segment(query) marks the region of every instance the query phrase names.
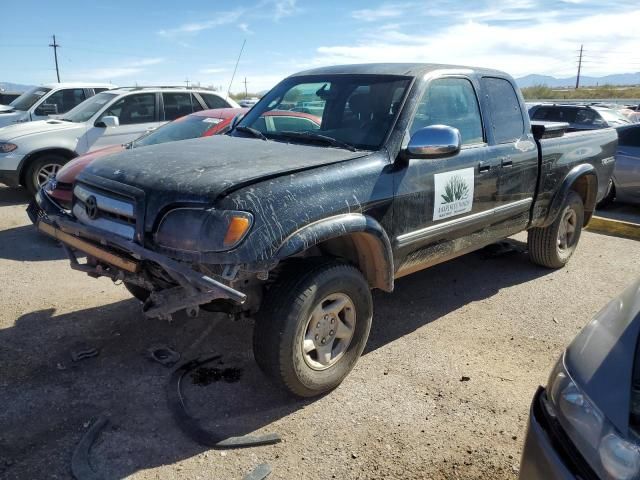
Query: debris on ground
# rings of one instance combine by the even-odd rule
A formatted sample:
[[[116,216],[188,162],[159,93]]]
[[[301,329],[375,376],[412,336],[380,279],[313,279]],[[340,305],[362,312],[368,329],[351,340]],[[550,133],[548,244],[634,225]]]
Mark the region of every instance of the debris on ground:
[[[108,419],[104,413],[92,422],[91,426],[77,445],[72,457],[71,468],[73,475],[77,480],[99,480],[103,477],[92,469],[89,459],[91,448],[93,444],[102,430],[108,424]]]
[[[93,357],[98,356],[99,354],[99,350],[93,347],[85,345],[81,345],[76,347],[71,350],[71,357],[74,362],[76,362]]]
[[[243,480],[262,480],[271,474],[272,470],[269,464],[264,463],[259,465],[251,472],[244,477],[243,476]]]
[[[525,248],[508,241],[500,241],[489,245],[480,250],[482,255],[485,259],[491,258],[495,258],[503,256],[516,254],[526,252]]]
[[[199,424],[198,420],[188,413],[182,391],[181,383],[184,377],[207,364],[220,359],[220,354],[199,359],[191,360],[183,364],[174,370],[167,385],[167,399],[169,407],[178,426],[183,432],[199,444],[218,449],[243,448],[280,443],[281,438],[278,434],[270,433],[259,435],[246,435],[236,436],[229,427],[219,429],[215,432],[208,431]]]
[[[157,362],[166,367],[171,367],[179,361],[181,357],[180,353],[165,345],[155,345],[149,348],[148,348],[146,353],[148,357],[152,360]]]
[[[218,381],[222,380],[228,383],[235,383],[241,379],[243,371],[241,368],[226,368],[222,369],[214,367],[200,367],[192,373],[190,376],[194,385],[202,386],[206,386]]]
[[[470,381],[470,377],[466,376],[462,376],[460,379],[461,383],[462,382]]]

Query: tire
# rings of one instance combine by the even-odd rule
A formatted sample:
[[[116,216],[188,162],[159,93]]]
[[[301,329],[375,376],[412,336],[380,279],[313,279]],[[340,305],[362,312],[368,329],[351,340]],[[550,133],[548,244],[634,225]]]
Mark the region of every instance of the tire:
[[[338,261],[331,260],[318,262],[296,262],[295,266],[283,269],[275,283],[268,291],[256,319],[253,341],[254,354],[259,367],[279,386],[297,397],[314,397],[330,391],[339,385],[355,365],[366,345],[371,325],[373,307],[369,285],[357,268]],[[323,307],[325,311],[318,315]],[[328,312],[333,306],[334,312]]]
[[[148,298],[151,292],[140,286],[126,282],[123,283],[125,287],[135,298],[144,303]]]
[[[68,159],[60,155],[54,154],[45,154],[32,161],[27,168],[24,180],[24,185],[31,194],[35,195],[40,187],[46,180],[46,175],[50,176],[56,173],[60,168],[62,166],[68,162]]]
[[[579,240],[584,222],[584,207],[581,197],[574,191],[570,191],[564,204],[556,220],[549,226],[542,228],[531,228],[528,233],[528,247],[530,258],[533,263],[549,268],[560,268],[566,265],[575,250]]]
[[[601,201],[597,204],[597,208],[603,208],[609,205],[614,202],[615,196],[615,186],[612,179],[610,179],[607,188],[607,192]]]

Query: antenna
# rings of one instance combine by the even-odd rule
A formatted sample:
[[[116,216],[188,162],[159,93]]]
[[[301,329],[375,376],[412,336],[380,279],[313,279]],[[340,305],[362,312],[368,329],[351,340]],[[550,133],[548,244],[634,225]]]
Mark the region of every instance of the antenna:
[[[248,96],[248,90],[247,86],[248,82],[247,83],[247,78],[245,77],[243,82],[245,87],[245,98],[249,97]]]
[[[578,89],[580,80],[582,62],[583,60],[583,45],[581,45],[579,56],[578,67],[576,82],[576,86],[575,89]]]
[[[233,83],[239,62],[244,49],[246,43],[246,39],[244,39],[243,42],[240,52],[235,65],[231,80],[228,88],[227,95],[228,96],[230,96],[230,90]]]
[[[56,38],[54,34],[53,37],[53,43],[48,45],[53,48],[54,52],[54,56],[56,69],[57,79],[58,83],[60,83],[60,78],[59,71],[57,54],[57,50],[60,46],[60,45],[56,43]]]

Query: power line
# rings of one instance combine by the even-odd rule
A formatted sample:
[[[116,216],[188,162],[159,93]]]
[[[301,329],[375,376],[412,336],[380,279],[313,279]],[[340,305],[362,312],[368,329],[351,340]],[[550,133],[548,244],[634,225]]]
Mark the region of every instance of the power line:
[[[229,97],[230,93],[230,90],[233,83],[239,62],[244,49],[246,43],[246,39],[244,39],[243,42],[240,52],[235,65],[231,80],[229,86],[227,94]]]
[[[60,78],[59,71],[57,54],[57,50],[60,46],[60,45],[56,43],[56,39],[54,34],[53,36],[53,43],[48,45],[50,46],[48,47],[52,47],[54,51],[55,64],[56,68],[57,80],[59,84],[60,82]]]

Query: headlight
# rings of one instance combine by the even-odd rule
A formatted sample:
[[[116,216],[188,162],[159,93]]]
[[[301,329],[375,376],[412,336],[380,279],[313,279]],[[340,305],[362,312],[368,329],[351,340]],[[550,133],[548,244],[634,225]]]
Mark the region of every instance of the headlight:
[[[157,244],[164,247],[182,251],[197,252],[216,252],[229,250],[237,246],[243,239],[250,229],[253,222],[253,217],[249,212],[223,210],[187,208],[178,208],[168,212],[161,221],[154,238]]]
[[[13,151],[17,149],[19,147],[18,146],[12,143],[0,142],[0,152],[4,153],[8,153]]]
[[[561,358],[552,373],[547,386],[547,409],[551,415],[557,419],[578,450],[600,477],[615,480],[630,480],[638,477],[640,473],[640,446],[625,440],[608,421],[602,413],[575,383],[566,370]]]

